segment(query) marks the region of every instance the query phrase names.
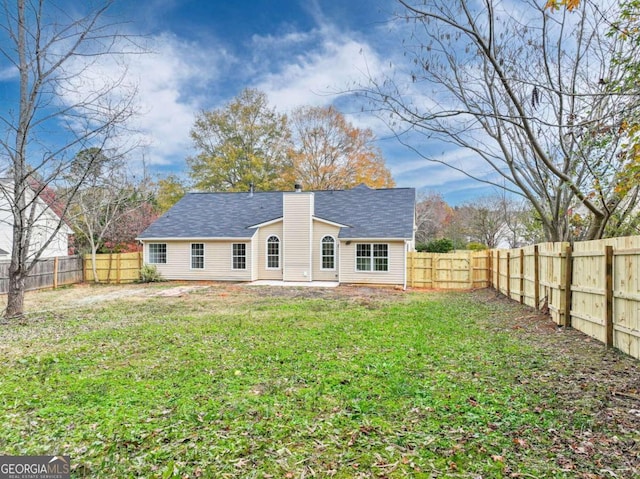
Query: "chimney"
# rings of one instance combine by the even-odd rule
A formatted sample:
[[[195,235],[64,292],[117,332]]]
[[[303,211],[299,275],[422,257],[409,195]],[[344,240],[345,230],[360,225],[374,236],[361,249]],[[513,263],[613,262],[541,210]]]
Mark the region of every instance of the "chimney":
[[[294,188],[296,193],[298,193],[302,192],[302,187],[300,183],[295,183]]]
[[[249,185],[249,197],[253,197],[254,193],[254,184],[252,181]]]

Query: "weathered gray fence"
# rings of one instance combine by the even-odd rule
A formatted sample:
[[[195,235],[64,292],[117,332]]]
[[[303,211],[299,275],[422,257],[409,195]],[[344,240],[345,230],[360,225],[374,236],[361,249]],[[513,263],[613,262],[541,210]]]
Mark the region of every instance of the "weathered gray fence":
[[[27,278],[26,285],[26,290],[35,290],[49,288],[55,288],[59,286],[78,283],[83,281],[83,260],[81,256],[68,256],[64,257],[48,258],[38,260]],[[0,294],[7,293],[9,284],[8,277],[10,261],[0,261]]]

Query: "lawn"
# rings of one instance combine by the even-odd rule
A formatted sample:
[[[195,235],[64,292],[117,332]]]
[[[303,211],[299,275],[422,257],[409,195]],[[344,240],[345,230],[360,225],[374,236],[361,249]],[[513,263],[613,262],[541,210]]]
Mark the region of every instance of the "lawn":
[[[97,287],[30,294],[32,312],[21,322],[0,325],[0,455],[71,455],[74,477],[247,478],[358,477],[563,478],[636,478],[640,470],[640,363],[607,349],[576,332],[559,330],[547,320],[486,290],[473,293],[431,293],[349,288],[331,290],[262,288],[210,285],[175,296],[161,294],[166,285],[138,289],[139,294],[105,294]],[[93,295],[104,301],[86,301]]]

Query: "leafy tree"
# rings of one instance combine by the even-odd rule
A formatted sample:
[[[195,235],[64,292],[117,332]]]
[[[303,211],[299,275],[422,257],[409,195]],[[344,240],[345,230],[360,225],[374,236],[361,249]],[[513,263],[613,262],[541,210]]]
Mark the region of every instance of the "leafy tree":
[[[365,93],[377,106],[391,113],[390,125],[401,139],[427,160],[438,162],[442,160],[416,147],[414,141],[418,135],[441,140],[469,150],[490,169],[493,175],[475,176],[474,169],[461,164],[445,163],[450,167],[476,180],[491,184],[526,198],[538,215],[546,238],[551,241],[601,238],[614,213],[625,206],[637,185],[618,173],[630,169],[633,158],[624,152],[628,149],[628,135],[632,125],[625,124],[630,112],[636,111],[639,97],[608,90],[606,84],[617,82],[626,75],[624,67],[611,59],[628,54],[632,47],[609,35],[606,18],[616,18],[616,7],[606,8],[587,1],[572,11],[550,16],[543,6],[526,1],[517,12],[504,11],[497,0],[484,0],[478,4],[459,0],[435,0],[418,5],[401,0],[401,19],[410,25],[411,40],[403,44],[412,66],[406,82],[396,77],[373,78]],[[584,227],[576,231],[570,220],[569,210],[582,215]]]
[[[72,10],[61,2],[38,0],[13,0],[3,2],[0,8],[0,55],[17,74],[18,89],[16,96],[6,98],[6,107],[0,115],[3,133],[0,137],[1,161],[7,162],[2,168],[9,173],[9,183],[2,186],[2,192],[9,201],[13,218],[13,233],[6,317],[23,315],[25,282],[35,263],[60,230],[64,221],[62,217],[47,233],[48,238],[40,244],[33,244],[34,229],[48,213],[39,206],[40,195],[53,190],[65,192],[56,196],[56,209],[64,218],[70,203],[82,182],[90,176],[93,164],[75,160],[75,154],[79,149],[112,144],[134,111],[135,88],[126,82],[126,68],[114,75],[116,65],[123,65],[122,55],[141,52],[139,46],[126,37],[107,17],[112,1],[78,2]],[[60,185],[71,167],[85,171],[74,174],[80,183]],[[109,60],[116,60],[110,69],[110,75],[95,75],[95,69]]]
[[[113,253],[130,252],[139,251],[139,246],[136,239],[140,233],[153,223],[159,216],[157,210],[151,201],[151,195],[143,185],[129,185],[130,194],[129,201],[125,204],[122,212],[119,216],[117,221],[111,223],[105,232],[103,245],[99,251]]]
[[[204,111],[199,114],[191,131],[191,137],[198,152],[196,156],[187,159],[189,174],[196,188],[206,191],[247,191],[252,183],[257,189],[264,190],[276,189],[282,185],[284,172],[290,167],[288,152],[291,148],[290,137],[286,117],[275,112],[269,105],[265,94],[255,89],[245,89],[233,100],[222,108],[211,111]]]
[[[292,151],[293,167],[287,176],[290,183],[300,182],[305,188],[319,190],[350,188],[362,183],[374,188],[392,187],[395,185],[390,172],[386,167],[380,150],[373,144],[374,136],[370,129],[360,129],[350,124],[341,113],[333,107],[313,107],[305,106],[294,111],[290,121],[294,145]]]
[[[164,213],[182,198],[187,193],[187,188],[182,180],[176,175],[168,175],[166,178],[160,179],[156,182],[155,202],[160,213]]]

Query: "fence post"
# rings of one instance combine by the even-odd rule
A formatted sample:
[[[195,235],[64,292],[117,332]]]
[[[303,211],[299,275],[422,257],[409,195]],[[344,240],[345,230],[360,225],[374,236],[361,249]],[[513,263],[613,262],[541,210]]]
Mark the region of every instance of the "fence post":
[[[614,343],[613,305],[613,246],[607,245],[605,248],[605,286],[606,304],[605,317],[606,339],[606,347],[612,347]]]
[[[506,257],[507,263],[507,269],[506,273],[507,279],[507,286],[506,284],[507,296],[510,300],[511,298],[511,287],[510,283],[511,279],[511,264],[510,266],[511,252],[507,251]]]
[[[490,289],[494,287],[493,280],[493,250],[491,249],[492,250],[488,250],[488,254],[486,266],[487,268],[487,285]]]
[[[410,285],[412,288],[415,287],[415,262],[416,258],[414,258],[413,254],[414,253],[411,252],[407,253],[409,259],[410,265],[410,269],[411,283]]]
[[[53,270],[53,289],[57,289],[58,285],[58,273],[59,259],[56,255],[56,257],[54,257]]]
[[[117,252],[116,257],[116,284],[120,284],[121,282],[121,254]]]
[[[565,249],[565,256],[564,254],[565,265],[564,288],[564,313],[563,324],[566,328],[571,326],[571,309],[572,287],[571,289],[572,281],[572,249],[569,244]]]
[[[519,286],[520,292],[520,304],[524,304],[524,296],[525,298],[524,291],[524,249],[520,247],[520,282]]]
[[[500,293],[500,250],[495,251],[497,255],[496,264],[496,270],[497,274],[496,276],[497,288],[496,288],[498,293]]]
[[[539,303],[540,299],[539,297],[540,293],[539,272],[539,252],[538,245],[534,245],[534,299],[535,309],[539,311]]]
[[[431,256],[431,266],[430,270],[431,282],[432,287],[434,290],[437,286],[436,285],[437,269],[436,271],[437,259],[437,254],[439,253],[433,253]],[[426,267],[425,270],[426,272]]]

